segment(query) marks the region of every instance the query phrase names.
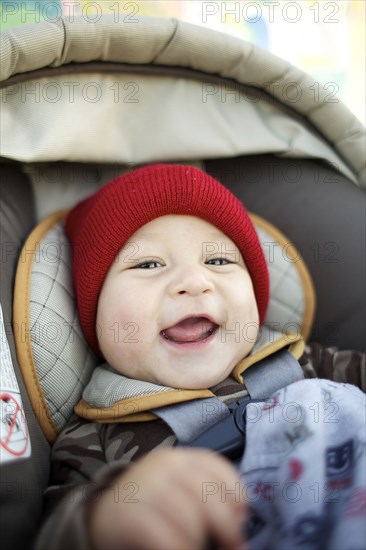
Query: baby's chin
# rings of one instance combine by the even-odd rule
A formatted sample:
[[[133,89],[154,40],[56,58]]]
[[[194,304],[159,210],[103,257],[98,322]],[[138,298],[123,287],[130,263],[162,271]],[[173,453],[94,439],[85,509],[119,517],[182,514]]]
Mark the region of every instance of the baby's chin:
[[[182,390],[206,390],[219,384],[228,378],[236,364],[235,359],[228,365],[225,361],[225,364],[212,364],[207,369],[207,362],[203,365],[199,363],[186,365],[182,364],[175,364],[173,368],[169,365],[161,364],[159,373],[157,368],[154,373],[150,372],[149,381],[156,384]]]
[[[177,379],[174,382],[170,380],[168,382],[166,379],[165,383],[161,380],[155,383],[183,390],[203,390],[211,388],[217,385],[227,379],[230,374],[225,373],[220,375],[212,376],[203,376],[192,382],[192,380]]]

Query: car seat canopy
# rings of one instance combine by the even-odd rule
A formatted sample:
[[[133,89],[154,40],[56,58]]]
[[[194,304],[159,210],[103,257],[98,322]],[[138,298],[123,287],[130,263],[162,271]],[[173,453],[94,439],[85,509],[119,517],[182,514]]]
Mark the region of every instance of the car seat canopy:
[[[87,145],[81,143],[80,157],[73,156],[69,148],[61,145],[71,136],[61,124],[67,108],[71,117],[82,108],[83,120],[95,125],[102,112],[98,110],[99,99],[110,100],[108,123],[116,116],[116,126],[111,125],[109,146],[121,126],[133,141],[122,147],[117,138],[119,154],[112,148],[108,157],[104,148],[100,156],[107,162],[151,162],[159,159],[157,151],[142,155],[134,145],[132,128],[137,127],[141,136],[141,122],[151,110],[146,94],[133,97],[133,85],[146,92],[144,77],[130,77],[145,68],[157,76],[170,75],[181,88],[172,90],[172,82],[165,81],[168,86],[153,90],[154,77],[149,79],[150,93],[155,94],[154,103],[162,120],[171,120],[173,127],[181,130],[180,144],[188,145],[199,127],[205,129],[191,145],[198,158],[207,157],[230,156],[255,152],[240,137],[234,122],[251,120],[251,135],[263,143],[261,151],[306,158],[313,157],[322,158],[334,165],[349,178],[361,185],[365,185],[365,134],[363,126],[338,98],[329,97],[329,91],[304,72],[276,56],[240,39],[209,29],[173,19],[141,17],[116,24],[112,16],[104,15],[96,24],[80,18],[61,18],[56,22],[45,22],[28,26],[5,32],[2,40],[1,81],[6,90],[3,105],[4,130],[8,145],[12,140],[10,116],[15,114],[22,93],[27,93],[20,83],[38,80],[41,92],[31,123],[42,121],[43,142],[34,144],[32,137],[27,138],[33,145],[33,154],[26,148],[17,152],[9,144],[3,151],[3,156],[30,162],[60,159],[86,161]],[[188,113],[195,106],[200,106],[201,117],[188,133],[178,112]],[[67,73],[80,83],[80,75],[89,75],[83,86],[74,86],[75,98],[74,106],[70,101],[71,84],[57,79]],[[53,152],[45,146],[50,137],[45,122],[56,116],[52,129],[56,134]],[[134,124],[130,124],[124,107],[131,107],[132,100],[138,101],[141,115],[134,114]],[[104,84],[100,80],[93,93],[91,75],[98,70],[109,75]],[[283,121],[273,129],[269,123],[270,136],[263,134],[263,119],[270,121],[271,117]],[[163,126],[166,137],[162,146],[172,143],[170,127]],[[95,153],[95,145],[86,126],[85,132],[90,138],[90,159]],[[179,159],[176,149],[168,149],[167,159]],[[110,91],[112,86],[125,92],[117,96]],[[122,72],[129,70],[129,80],[121,78]],[[177,81],[176,76],[183,69],[185,77]],[[89,83],[90,96],[85,100],[86,88]],[[196,149],[199,143],[206,143],[206,148]],[[14,132],[19,138],[19,127],[15,124]],[[75,119],[75,134],[80,117]],[[251,119],[256,115],[254,128]],[[314,85],[320,93],[314,94]],[[49,86],[52,75],[53,89]],[[215,126],[208,124],[213,118]],[[143,145],[139,151],[148,149]],[[61,89],[61,98],[56,97]]]

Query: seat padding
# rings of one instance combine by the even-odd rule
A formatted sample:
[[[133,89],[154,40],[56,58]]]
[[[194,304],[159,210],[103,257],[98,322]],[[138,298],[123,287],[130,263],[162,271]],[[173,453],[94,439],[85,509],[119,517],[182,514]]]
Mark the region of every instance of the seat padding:
[[[32,547],[32,543],[36,534],[42,510],[43,492],[47,485],[49,474],[49,446],[39,426],[31,407],[18,365],[15,350],[12,326],[12,300],[15,272],[19,252],[26,236],[35,223],[33,200],[31,186],[18,167],[14,165],[1,166],[0,206],[0,231],[2,260],[1,265],[1,274],[0,297],[4,318],[5,332],[9,345],[15,373],[21,393],[31,444],[31,456],[25,459],[17,460],[0,465],[0,485],[1,495],[0,522],[1,542],[3,548],[21,548],[25,550]]]

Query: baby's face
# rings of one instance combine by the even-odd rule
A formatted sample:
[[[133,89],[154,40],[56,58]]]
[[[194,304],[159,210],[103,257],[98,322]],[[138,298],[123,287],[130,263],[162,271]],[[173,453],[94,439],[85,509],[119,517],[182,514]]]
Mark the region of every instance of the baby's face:
[[[128,377],[176,388],[199,389],[211,387],[226,378],[240,359],[247,355],[254,345],[259,328],[259,318],[251,279],[239,250],[227,236],[214,226],[202,219],[190,216],[168,215],[156,219],[140,228],[124,246],[108,272],[99,298],[97,314],[97,330],[100,348],[107,362],[118,371]]]

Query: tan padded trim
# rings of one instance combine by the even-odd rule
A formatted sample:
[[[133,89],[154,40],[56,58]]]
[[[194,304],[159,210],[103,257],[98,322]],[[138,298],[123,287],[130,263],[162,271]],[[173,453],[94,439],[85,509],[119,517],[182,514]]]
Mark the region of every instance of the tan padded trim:
[[[286,249],[286,253],[288,257],[294,260],[294,264],[301,280],[304,294],[305,307],[301,329],[301,334],[305,341],[306,341],[310,334],[314,319],[316,308],[316,295],[315,290],[311,276],[302,257],[291,241],[291,247]],[[270,223],[257,215],[250,213],[250,217],[256,226],[261,227],[271,235],[279,244],[284,246],[289,244],[289,240],[283,233]]]
[[[196,390],[177,390],[173,390],[136,398],[131,398],[117,402],[111,407],[102,408],[90,407],[82,398],[74,409],[76,414],[89,420],[101,423],[130,422],[152,420],[156,418],[154,414],[148,411],[152,409],[178,403],[190,401],[196,399],[211,397],[215,395],[208,389]]]
[[[50,443],[54,442],[58,433],[50,415],[39,381],[36,367],[34,363],[32,351],[32,345],[30,335],[30,322],[29,315],[31,280],[32,267],[37,251],[39,245],[45,235],[58,221],[64,217],[66,211],[59,211],[48,217],[36,227],[28,237],[24,245],[19,258],[15,282],[13,312],[13,318],[16,352],[18,361],[29,397],[32,408],[39,423],[46,437]]]
[[[290,333],[284,335],[275,341],[269,344],[257,352],[244,358],[236,365],[230,375],[237,381],[243,384],[244,380],[242,374],[251,366],[281,349],[288,347],[288,351],[297,359],[299,359],[304,351],[305,344],[300,334]]]

